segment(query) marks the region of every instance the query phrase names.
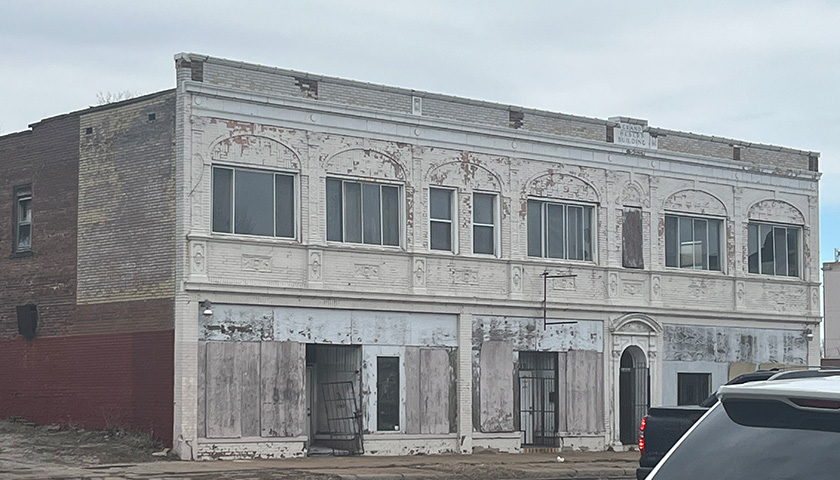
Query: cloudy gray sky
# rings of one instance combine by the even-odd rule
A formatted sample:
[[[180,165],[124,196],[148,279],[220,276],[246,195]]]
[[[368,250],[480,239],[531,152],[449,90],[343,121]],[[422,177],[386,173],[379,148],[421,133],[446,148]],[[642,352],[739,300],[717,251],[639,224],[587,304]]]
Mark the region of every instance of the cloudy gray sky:
[[[28,1],[3,0],[0,11],[0,134],[18,131],[43,118],[95,105],[99,93],[129,91],[140,94],[174,87],[174,53],[186,51],[340,77],[593,117],[628,116],[646,119],[654,126],[821,152],[821,261],[833,261],[833,250],[840,247],[840,31],[840,2],[799,0],[687,1],[643,1],[623,2],[595,0],[541,1],[402,1],[398,0],[222,1]]]

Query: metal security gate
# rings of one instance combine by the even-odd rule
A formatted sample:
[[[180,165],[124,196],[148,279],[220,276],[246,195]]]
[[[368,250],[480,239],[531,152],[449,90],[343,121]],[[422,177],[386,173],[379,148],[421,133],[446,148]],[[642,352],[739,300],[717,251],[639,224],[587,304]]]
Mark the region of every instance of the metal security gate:
[[[620,418],[619,433],[621,443],[625,445],[633,445],[638,441],[639,427],[641,420],[649,409],[650,387],[650,380],[649,369],[646,364],[643,353],[636,347],[630,347],[623,352],[620,362],[619,389],[619,414]],[[639,351],[634,356],[633,348]]]
[[[354,387],[352,382],[322,383],[323,402],[326,412],[329,439],[321,442],[337,450],[344,450],[351,454],[363,454],[361,414]]]
[[[557,400],[557,354],[549,352],[519,352],[519,381],[520,429],[524,434],[524,444],[531,445],[556,446],[558,442],[557,427],[558,423]]]

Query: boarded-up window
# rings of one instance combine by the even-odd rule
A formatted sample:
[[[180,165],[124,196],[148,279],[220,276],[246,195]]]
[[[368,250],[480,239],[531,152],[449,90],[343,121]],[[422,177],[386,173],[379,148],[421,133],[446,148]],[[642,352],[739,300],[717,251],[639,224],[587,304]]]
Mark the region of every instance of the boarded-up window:
[[[623,214],[622,243],[623,259],[623,266],[627,268],[633,268],[640,269],[644,268],[643,251],[643,234],[641,209],[629,207],[625,207]]]

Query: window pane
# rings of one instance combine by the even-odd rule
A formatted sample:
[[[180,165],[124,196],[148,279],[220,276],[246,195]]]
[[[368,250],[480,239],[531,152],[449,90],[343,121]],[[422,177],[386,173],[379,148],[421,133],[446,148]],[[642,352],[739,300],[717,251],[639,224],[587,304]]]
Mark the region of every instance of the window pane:
[[[377,430],[382,431],[390,431],[399,430],[400,404],[400,384],[399,357],[377,357],[377,378],[376,382],[377,390]]]
[[[775,264],[774,266],[776,275],[787,275],[787,229],[783,227],[774,227],[774,260]]]
[[[475,225],[473,230],[474,236],[474,253],[489,254],[494,254],[494,236],[493,227]]]
[[[528,256],[535,257],[540,257],[543,255],[542,248],[542,202],[530,201],[527,202],[527,219],[528,251]]]
[[[708,270],[721,271],[720,254],[720,231],[721,221],[717,220],[708,220],[708,237],[709,241],[708,246]]]
[[[23,249],[31,247],[31,225],[26,224],[24,225],[19,225],[18,230],[17,249]]]
[[[711,374],[707,373],[678,373],[677,385],[678,393],[678,405],[698,405],[709,396],[711,392],[710,385],[710,380]]]
[[[473,219],[474,223],[489,225],[494,225],[494,195],[476,193],[473,197]]]
[[[294,177],[290,175],[283,175],[277,174],[275,177],[275,235],[281,237],[288,237],[290,238],[295,236],[295,213],[294,190]]]
[[[751,273],[760,273],[759,264],[759,229],[757,224],[748,224],[748,271]]]
[[[273,204],[274,188],[272,174],[256,172],[237,170],[234,177],[235,181],[234,206],[234,233],[272,236],[274,232],[274,219]]]
[[[799,256],[798,239],[799,229],[795,228],[787,228],[788,264],[788,276],[799,276],[798,260]]]
[[[592,250],[593,239],[592,226],[593,207],[584,207],[583,212],[584,226],[583,226],[584,256],[584,260],[590,261],[593,259]]]
[[[213,213],[212,230],[216,232],[232,233],[232,175],[233,171],[230,169],[213,167]]]
[[[567,206],[567,258],[575,260],[583,260],[583,208],[578,206]]]
[[[400,242],[400,214],[399,187],[389,186],[381,186],[382,202],[382,228],[383,244],[391,246],[399,246]]]
[[[678,217],[672,216],[666,216],[665,221],[665,246],[666,266],[671,267],[679,267],[677,255],[678,249],[678,227],[679,221]]]
[[[565,214],[563,205],[551,204],[546,204],[546,256],[550,258],[565,258],[564,237],[564,220]]]
[[[18,203],[19,208],[18,223],[31,223],[31,198],[27,197],[21,197]]]
[[[326,186],[327,220],[327,240],[332,241],[343,241],[342,231],[343,221],[342,188],[342,181],[334,179],[327,179]]]
[[[694,219],[694,268],[701,269],[708,269],[707,258],[708,253],[707,248],[707,224],[706,220],[700,219]]]
[[[345,205],[344,214],[344,242],[362,243],[362,212],[361,185],[356,182],[344,182],[344,201]]]
[[[434,188],[430,188],[430,218],[435,219],[440,219],[451,220],[452,214],[452,204],[451,206],[452,190],[447,190]]]
[[[381,235],[381,215],[380,192],[380,186],[373,184],[362,184],[363,204],[362,208],[363,216],[363,235],[364,243],[371,244],[382,244]]]
[[[768,225],[759,225],[760,241],[761,245],[760,249],[761,265],[761,273],[765,274],[774,275],[774,255],[773,232],[773,227]]]
[[[430,248],[436,250],[441,250],[452,251],[452,246],[451,223],[440,221],[432,221],[430,225],[431,241]]]
[[[679,219],[679,234],[680,256],[680,268],[694,268],[694,257],[693,222],[691,218],[681,217]]]

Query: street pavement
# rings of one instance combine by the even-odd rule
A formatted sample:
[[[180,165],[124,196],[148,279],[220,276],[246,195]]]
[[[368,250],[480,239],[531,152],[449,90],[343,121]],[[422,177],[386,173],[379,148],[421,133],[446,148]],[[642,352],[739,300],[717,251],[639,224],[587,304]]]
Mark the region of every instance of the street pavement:
[[[100,465],[88,467],[71,467],[54,465],[20,464],[4,468],[0,465],[0,479],[33,480],[83,479],[88,480],[271,480],[395,480],[444,479],[467,480],[534,479],[634,479],[639,452],[564,452],[551,453],[447,455],[331,457],[315,457],[275,460],[227,461],[204,461],[198,462],[170,461],[117,465]]]

